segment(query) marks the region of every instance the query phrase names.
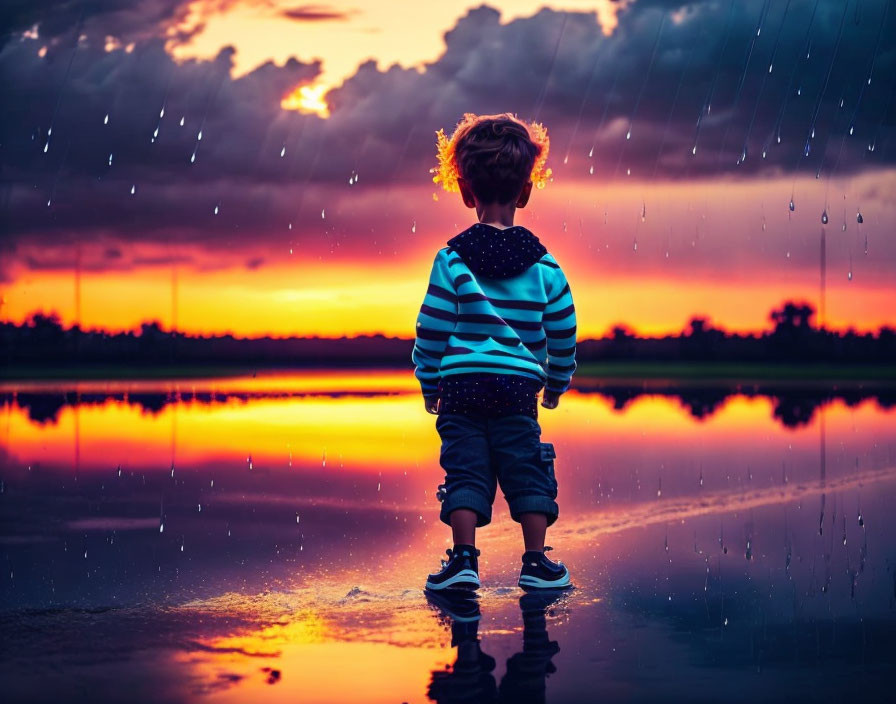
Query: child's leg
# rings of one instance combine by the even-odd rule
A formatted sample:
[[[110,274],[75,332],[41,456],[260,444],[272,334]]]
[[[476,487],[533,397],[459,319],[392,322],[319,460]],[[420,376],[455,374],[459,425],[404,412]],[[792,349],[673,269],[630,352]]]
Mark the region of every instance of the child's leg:
[[[478,518],[476,513],[472,510],[463,508],[453,510],[450,514],[450,524],[452,529],[454,545],[475,545],[475,529]]]
[[[546,514],[533,512],[519,513],[519,519],[521,524],[524,542],[526,551],[533,551],[542,552],[544,547],[547,527],[547,518]]]

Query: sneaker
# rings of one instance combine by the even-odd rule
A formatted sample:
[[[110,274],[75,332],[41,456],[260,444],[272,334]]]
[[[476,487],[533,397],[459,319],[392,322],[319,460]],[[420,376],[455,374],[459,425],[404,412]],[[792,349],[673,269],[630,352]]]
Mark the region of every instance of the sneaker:
[[[476,590],[480,585],[478,570],[478,558],[480,551],[471,545],[457,545],[452,549],[447,549],[448,561],[442,560],[442,569],[437,573],[429,574],[426,583],[426,589],[432,590],[453,589],[459,589]]]
[[[554,562],[547,558],[544,553],[554,548],[546,545],[542,551],[528,551],[523,554],[522,559],[523,565],[521,569],[518,585],[524,589],[566,589],[572,586],[570,579],[569,571],[562,562]]]

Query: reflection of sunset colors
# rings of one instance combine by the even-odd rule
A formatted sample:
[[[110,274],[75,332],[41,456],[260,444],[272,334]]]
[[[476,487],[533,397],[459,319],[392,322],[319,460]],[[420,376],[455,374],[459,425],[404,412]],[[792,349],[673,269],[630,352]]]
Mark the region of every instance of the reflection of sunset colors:
[[[120,463],[125,471],[167,472],[172,461],[183,466],[216,462],[237,471],[247,466],[250,455],[255,469],[325,475],[333,472],[407,474],[430,480],[436,477],[438,446],[433,417],[424,412],[411,375],[398,372],[349,373],[336,372],[236,378],[228,380],[170,382],[162,388],[178,388],[188,399],[191,390],[263,394],[247,402],[233,397],[208,404],[190,401],[169,404],[154,415],[122,400],[63,407],[56,423],[40,425],[28,419],[27,411],[13,404],[5,408],[10,454],[22,463],[73,467],[76,443],[82,471],[106,471]],[[675,398],[645,395],[634,399],[619,413],[605,397],[569,391],[555,411],[540,408],[539,421],[545,432],[563,451],[560,462],[567,481],[576,482],[570,467],[598,459],[609,459],[624,448],[639,447],[647,432],[653,443],[638,451],[644,457],[680,454],[698,449],[707,462],[720,462],[732,446],[742,446],[744,458],[757,451],[751,440],[761,431],[766,449],[790,448],[790,452],[816,450],[818,414],[823,412],[829,433],[847,433],[869,446],[887,431],[890,416],[874,412],[871,399],[853,409],[838,401],[817,412],[811,426],[794,431],[781,426],[773,417],[773,401],[766,397],[731,396],[714,414],[698,424]],[[79,382],[83,394],[103,386],[109,393],[127,388],[134,394],[160,388],[152,382]],[[310,395],[288,398],[264,397],[279,387]],[[616,466],[605,469],[615,476],[627,476],[628,467]],[[31,383],[21,390],[31,392],[48,385]],[[350,393],[389,391],[393,394],[365,396]],[[867,416],[859,425],[856,414]],[[341,392],[346,396],[317,395]]]

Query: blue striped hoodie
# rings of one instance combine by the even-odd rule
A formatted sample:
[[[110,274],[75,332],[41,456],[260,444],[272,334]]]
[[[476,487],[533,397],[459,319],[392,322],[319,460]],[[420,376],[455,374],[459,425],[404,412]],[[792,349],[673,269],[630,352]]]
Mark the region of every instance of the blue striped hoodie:
[[[576,368],[575,356],[577,322],[570,286],[559,264],[532,232],[519,224],[504,229],[478,222],[451,239],[435,256],[426,293],[416,321],[416,338],[412,356],[415,372],[424,396],[437,395],[439,379],[448,375],[479,372],[519,375],[539,380],[547,390],[564,393]]]

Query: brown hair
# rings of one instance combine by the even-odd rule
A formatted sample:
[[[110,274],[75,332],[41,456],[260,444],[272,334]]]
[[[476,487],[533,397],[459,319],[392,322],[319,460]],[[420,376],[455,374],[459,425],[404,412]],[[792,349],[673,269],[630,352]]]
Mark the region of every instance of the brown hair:
[[[512,114],[506,113],[478,116],[467,112],[449,141],[439,129],[439,156],[441,167],[433,181],[442,180],[446,190],[457,190],[456,177],[460,176],[469,182],[474,195],[483,203],[509,203],[518,197],[523,187],[531,177],[540,189],[552,171],[543,169],[550,143],[541,124],[528,125]]]

